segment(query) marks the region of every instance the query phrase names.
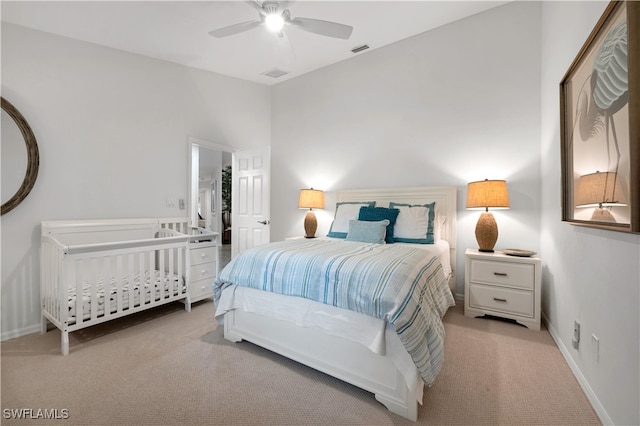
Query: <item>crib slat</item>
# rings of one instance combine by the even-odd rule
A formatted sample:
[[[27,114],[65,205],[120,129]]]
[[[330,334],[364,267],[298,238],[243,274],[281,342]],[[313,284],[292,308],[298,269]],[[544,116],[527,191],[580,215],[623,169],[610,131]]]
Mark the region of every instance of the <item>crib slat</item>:
[[[111,277],[113,276],[112,265],[113,256],[105,256],[103,259],[103,275],[102,279],[104,284],[103,299],[104,313],[104,317],[110,317],[112,313],[111,310],[110,292],[111,284]]]
[[[164,251],[160,249],[159,254],[159,268],[158,266],[159,274],[159,281],[160,283],[158,288],[159,294],[159,300],[165,299],[164,288],[163,282],[164,284],[165,258]]]
[[[141,277],[140,287],[139,294],[139,306],[142,307],[147,304],[146,297],[146,290],[144,284],[143,278],[143,274],[147,269],[145,263],[145,252],[138,253],[138,271],[140,271]]]
[[[97,293],[98,277],[98,258],[93,258],[88,260],[89,272],[91,276],[90,281],[90,317],[92,321],[95,321],[98,315],[99,308],[98,307]]]
[[[131,310],[135,307],[135,299],[134,270],[133,268],[134,264],[134,255],[130,253],[127,257],[128,273],[128,296],[129,302],[128,309]]]
[[[178,264],[177,273],[179,293],[180,295],[184,293],[183,292],[184,285],[182,284],[185,276],[184,269],[184,264],[183,259],[185,256],[185,252],[183,248],[180,247],[176,250],[178,250]]]
[[[71,272],[74,260],[60,252],[58,259],[60,263],[57,268],[61,274],[57,283],[56,301],[55,306],[56,304],[55,312],[58,319],[63,327],[67,326],[69,319],[69,291],[71,284],[75,282],[75,276]]]
[[[123,308],[122,280],[123,272],[123,260],[121,255],[115,256],[116,260],[116,267],[114,276],[116,282],[115,287],[116,285],[116,301],[117,299],[116,308],[116,314],[122,312]]]
[[[171,248],[169,250],[168,248],[169,254],[169,267],[168,276],[169,278],[168,289],[170,297],[172,297],[175,295],[174,290],[174,285],[175,283],[173,278],[175,273],[174,268],[174,258],[176,249]]]
[[[82,298],[82,284],[84,276],[83,275],[82,261],[81,259],[74,262],[75,266],[75,281],[76,285],[75,302],[76,306],[75,313],[75,320],[76,324],[81,324],[83,321]]]

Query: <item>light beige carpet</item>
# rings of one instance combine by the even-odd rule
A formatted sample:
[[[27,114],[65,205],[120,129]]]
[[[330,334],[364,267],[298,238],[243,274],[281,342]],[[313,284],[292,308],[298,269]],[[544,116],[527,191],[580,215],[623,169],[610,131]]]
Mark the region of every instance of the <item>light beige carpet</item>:
[[[56,328],[44,335],[34,334],[4,342],[1,346],[1,381],[2,424],[135,425],[388,425],[415,424],[387,411],[371,394],[246,342],[235,344],[224,340],[221,326],[214,321],[212,302],[196,304],[189,314],[177,303],[70,334],[70,356],[60,356],[60,332]],[[596,415],[547,331],[534,332],[519,326],[498,321],[463,317],[462,306],[456,306],[445,315],[447,335],[445,364],[434,385],[426,390],[417,425],[503,424],[576,425],[600,424]],[[39,409],[57,410],[58,414],[68,413],[68,420],[7,420],[7,409],[32,409],[34,417]]]

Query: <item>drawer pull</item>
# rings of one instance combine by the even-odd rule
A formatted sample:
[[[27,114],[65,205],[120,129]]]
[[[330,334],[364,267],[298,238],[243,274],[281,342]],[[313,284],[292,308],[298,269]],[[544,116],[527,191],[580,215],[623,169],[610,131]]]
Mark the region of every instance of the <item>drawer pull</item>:
[[[492,273],[496,276],[507,277],[507,273],[496,272]]]
[[[204,259],[208,256],[204,253],[202,253],[201,256],[202,259]]]
[[[507,301],[507,299],[502,298],[498,298],[494,297],[493,300],[497,302],[501,302],[506,303]]]

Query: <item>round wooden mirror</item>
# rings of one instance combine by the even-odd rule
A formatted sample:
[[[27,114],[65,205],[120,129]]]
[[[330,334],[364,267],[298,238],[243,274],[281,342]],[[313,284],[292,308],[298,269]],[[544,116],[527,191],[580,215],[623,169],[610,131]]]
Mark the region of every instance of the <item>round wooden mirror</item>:
[[[12,104],[2,97],[1,99],[2,115],[2,197],[1,215],[7,213],[19,205],[32,189],[37,178],[39,166],[39,153],[36,139],[29,125],[22,115]],[[13,194],[9,199],[5,200],[5,195]],[[26,144],[26,154],[23,148]]]

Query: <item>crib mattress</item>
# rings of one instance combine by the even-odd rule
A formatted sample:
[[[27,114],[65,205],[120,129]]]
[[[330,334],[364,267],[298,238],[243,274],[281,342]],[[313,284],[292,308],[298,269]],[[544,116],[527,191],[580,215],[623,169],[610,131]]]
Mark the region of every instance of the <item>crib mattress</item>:
[[[144,304],[177,295],[186,294],[187,290],[184,280],[178,275],[165,273],[163,278],[159,270],[133,274],[132,279],[127,275],[120,278],[122,298],[122,311],[130,308],[130,291],[133,291],[133,307],[140,306],[142,299]],[[96,301],[97,317],[105,316],[105,299],[108,298],[109,314],[118,311],[118,279],[112,277],[107,287],[102,280],[95,282],[96,290]],[[90,319],[92,315],[92,308],[91,291],[92,283],[84,282],[82,290],[82,314],[83,320]],[[72,287],[69,291],[68,306],[68,314],[69,324],[76,323],[77,289]]]

